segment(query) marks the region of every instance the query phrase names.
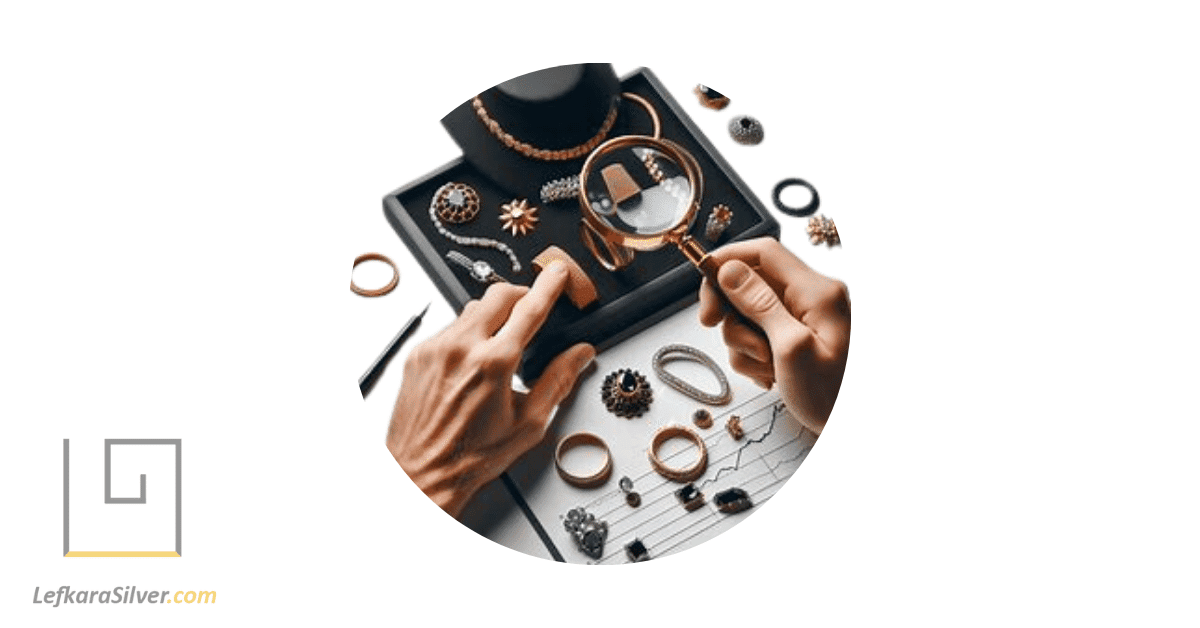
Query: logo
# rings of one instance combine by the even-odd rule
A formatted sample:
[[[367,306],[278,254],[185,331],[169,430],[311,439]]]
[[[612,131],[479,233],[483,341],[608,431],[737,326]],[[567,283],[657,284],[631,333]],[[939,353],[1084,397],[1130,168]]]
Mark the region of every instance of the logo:
[[[181,439],[105,439],[103,449],[103,483],[101,492],[98,449],[83,449],[76,453],[76,467],[72,471],[69,439],[63,439],[63,552],[65,557],[180,557],[182,552]],[[71,550],[73,539],[79,549]]]

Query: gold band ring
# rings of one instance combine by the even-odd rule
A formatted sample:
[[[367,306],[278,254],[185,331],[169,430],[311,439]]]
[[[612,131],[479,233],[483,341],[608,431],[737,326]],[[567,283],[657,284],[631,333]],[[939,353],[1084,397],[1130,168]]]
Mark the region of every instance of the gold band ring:
[[[681,425],[672,425],[661,428],[654,436],[648,453],[650,462],[655,471],[666,479],[680,483],[686,483],[693,482],[704,474],[707,469],[708,458],[706,446],[700,436],[693,431]],[[667,466],[658,456],[657,451],[662,444],[675,437],[685,438],[695,444],[699,451],[699,458],[692,466],[681,469],[677,469]]]
[[[612,471],[612,459],[610,451],[604,441],[598,435],[588,432],[578,432],[569,435],[560,440],[556,448],[555,457],[556,470],[562,479],[573,486],[586,489],[601,486],[609,479]],[[582,445],[592,445],[603,450],[605,457],[603,467],[595,474],[583,477],[572,474],[565,470],[563,463],[563,456],[567,451]]]
[[[353,292],[362,296],[371,297],[386,295],[390,292],[397,286],[399,278],[399,272],[394,262],[384,255],[377,253],[366,253],[357,257],[354,261],[352,269],[351,289]],[[393,275],[389,283],[382,287],[377,289],[365,289],[360,287],[354,283],[353,274],[353,270],[361,263],[366,261],[379,261],[384,263],[391,267]]]

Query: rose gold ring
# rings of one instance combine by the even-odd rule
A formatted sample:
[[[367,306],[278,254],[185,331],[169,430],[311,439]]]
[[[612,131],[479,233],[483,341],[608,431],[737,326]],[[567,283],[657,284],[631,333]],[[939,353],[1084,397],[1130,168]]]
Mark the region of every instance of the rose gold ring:
[[[357,257],[354,261],[352,268],[351,290],[358,295],[369,297],[373,297],[385,295],[392,291],[398,284],[399,276],[399,272],[394,262],[387,257],[378,253],[366,253]],[[353,277],[353,270],[361,263],[367,261],[379,261],[384,263],[391,267],[393,275],[389,283],[382,287],[377,289],[364,289],[355,284]]]
[[[588,432],[578,432],[569,435],[560,440],[556,448],[555,457],[555,463],[557,471],[561,478],[569,484],[578,488],[595,488],[604,484],[610,477],[612,470],[612,460],[611,453],[605,442],[598,435]],[[591,445],[599,448],[604,451],[605,459],[602,468],[596,473],[589,476],[578,476],[566,471],[563,465],[563,456],[569,450],[582,445]]]
[[[666,479],[681,483],[693,482],[704,474],[707,469],[708,460],[706,447],[702,438],[692,430],[680,425],[672,425],[661,428],[654,436],[648,453],[650,462],[655,471]],[[671,439],[677,437],[689,440],[696,445],[699,451],[699,456],[696,462],[688,467],[680,469],[667,466],[659,457],[657,451],[662,444]]]

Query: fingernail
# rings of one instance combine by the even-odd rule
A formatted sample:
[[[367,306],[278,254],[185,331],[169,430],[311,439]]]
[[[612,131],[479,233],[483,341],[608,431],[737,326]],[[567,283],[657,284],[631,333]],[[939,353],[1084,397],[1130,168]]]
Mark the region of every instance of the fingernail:
[[[725,268],[729,269],[719,273],[719,281],[724,289],[736,290],[750,278],[750,268],[743,263],[738,261],[731,261],[726,264]]]
[[[584,358],[581,358],[581,363],[578,369],[579,374],[585,371],[595,362],[596,354],[594,347],[591,347],[589,351],[584,354]]]

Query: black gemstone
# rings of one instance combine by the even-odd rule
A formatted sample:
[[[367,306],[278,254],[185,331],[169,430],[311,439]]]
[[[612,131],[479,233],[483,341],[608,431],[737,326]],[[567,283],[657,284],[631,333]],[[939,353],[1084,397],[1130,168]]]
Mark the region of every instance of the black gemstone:
[[[693,484],[690,483],[677,491],[677,495],[682,502],[688,502],[696,498],[699,492]]]
[[[748,129],[752,126],[753,122],[747,118],[742,118],[740,121],[740,126],[744,129]]]
[[[712,99],[716,99],[723,98],[723,94],[708,86],[700,85],[701,90],[704,95],[708,98]]]
[[[727,504],[744,499],[748,499],[748,495],[743,489],[737,488],[731,488],[716,494],[714,501],[719,505]]]
[[[635,391],[638,387],[638,383],[637,379],[631,371],[623,371],[620,382],[620,386],[622,390],[628,393]]]
[[[603,555],[604,537],[599,531],[590,531],[584,534],[581,544],[581,549],[588,555],[594,558],[599,558]]]
[[[640,539],[636,539],[625,546],[626,554],[630,561],[635,562],[639,562],[649,560],[649,556],[647,548]]]
[[[753,504],[747,492],[743,489],[734,487],[721,492],[714,496],[713,501],[714,505],[722,512],[728,514],[733,514],[741,512],[751,508]]]

